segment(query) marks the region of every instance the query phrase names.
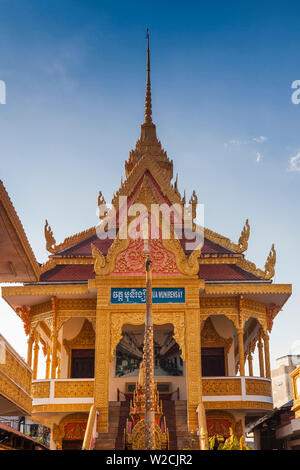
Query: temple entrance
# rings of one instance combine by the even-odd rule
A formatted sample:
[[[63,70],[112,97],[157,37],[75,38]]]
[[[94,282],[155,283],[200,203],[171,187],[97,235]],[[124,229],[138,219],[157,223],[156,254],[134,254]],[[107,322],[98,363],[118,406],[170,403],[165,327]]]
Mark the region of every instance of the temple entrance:
[[[162,325],[154,325],[154,376],[161,399],[176,400],[186,400],[186,383],[185,364],[181,357],[181,352],[178,345],[173,336],[174,328],[172,324],[166,324]],[[115,401],[131,400],[139,373],[139,367],[143,357],[144,325],[133,325],[125,324],[122,329],[122,338],[116,347],[115,356],[115,360],[111,363],[110,374],[110,378],[109,401]]]
[[[173,337],[173,329],[172,325],[154,325],[154,373],[155,377],[166,376],[183,376],[183,362],[180,356],[180,352],[179,347]],[[116,356],[115,373],[116,377],[137,377],[139,372],[139,367],[143,354],[144,326],[136,326],[128,325],[123,328],[123,337],[116,349]]]

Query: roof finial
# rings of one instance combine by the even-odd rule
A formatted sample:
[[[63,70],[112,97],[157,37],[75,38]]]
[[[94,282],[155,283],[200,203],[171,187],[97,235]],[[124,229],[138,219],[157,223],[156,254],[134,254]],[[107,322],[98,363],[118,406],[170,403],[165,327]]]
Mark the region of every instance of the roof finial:
[[[147,45],[147,75],[146,86],[145,107],[145,114],[144,123],[152,123],[152,110],[151,95],[151,91],[150,70],[150,58],[149,37],[149,31],[147,27],[146,31]]]

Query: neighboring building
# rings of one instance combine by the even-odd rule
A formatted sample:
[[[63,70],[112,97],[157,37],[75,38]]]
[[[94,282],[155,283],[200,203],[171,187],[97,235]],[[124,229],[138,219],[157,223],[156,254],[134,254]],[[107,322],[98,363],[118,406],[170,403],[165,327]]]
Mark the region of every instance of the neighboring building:
[[[293,397],[292,383],[291,379],[290,374],[300,363],[300,355],[288,355],[281,357],[276,360],[277,365],[276,369],[272,370],[271,375],[272,381],[273,399],[274,407],[278,408],[290,401]]]
[[[273,410],[269,348],[269,338],[274,318],[291,295],[291,284],[272,284],[276,255],[273,245],[263,270],[245,258],[250,231],[247,221],[238,242],[234,243],[225,237],[205,228],[203,245],[191,248],[188,238],[177,238],[183,218],[189,212],[195,225],[197,197],[193,191],[190,208],[186,208],[186,199],[178,190],[177,179],[173,182],[173,163],[168,157],[157,137],[151,111],[150,67],[148,54],[145,118],[140,137],[125,164],[126,175],[112,201],[117,213],[115,239],[98,237],[99,233],[107,224],[107,219],[101,220],[100,225],[69,237],[58,245],[47,222],[45,226],[46,246],[50,253],[49,260],[40,267],[37,279],[25,280],[23,286],[11,286],[2,288],[2,296],[23,321],[28,338],[28,366],[33,367],[32,396],[32,418],[52,429],[51,449],[81,448],[84,437],[86,447],[90,447],[91,435],[96,436],[95,449],[117,449],[123,447],[123,435],[129,410],[128,398],[137,379],[143,342],[145,309],[145,239],[132,237],[132,215],[119,206],[120,196],[126,197],[130,209],[135,202],[143,207],[141,227],[152,204],[162,204],[176,209],[171,218],[171,236],[167,239],[162,236],[167,221],[165,217],[151,218],[150,226],[159,236],[150,235],[147,243],[152,257],[155,367],[158,387],[165,394],[163,408],[170,434],[170,448],[184,448],[198,430],[198,411],[204,403],[209,435],[220,434],[228,436],[230,426],[238,436],[242,436],[249,421]],[[44,377],[38,377],[39,348],[41,344],[46,364]],[[259,356],[260,376],[254,378],[252,362],[255,352]],[[194,225],[196,242],[201,227]],[[121,237],[126,222],[131,229]],[[100,193],[98,203],[105,202]],[[98,436],[91,432],[97,428]]]
[[[0,449],[29,450],[46,450],[49,448],[50,440],[50,430],[42,425],[34,422],[27,417],[21,416],[0,416]]]
[[[252,423],[247,428],[247,432],[254,434],[254,448],[257,450],[300,450],[300,419],[296,419],[294,411],[292,410],[293,404],[293,400],[291,400],[279,408],[274,410],[271,415],[267,415]]]
[[[31,416],[32,406],[31,388],[32,384],[32,370],[2,335],[0,333],[0,449],[42,450],[47,448],[47,436],[48,430],[41,425],[30,420],[26,416]],[[20,283],[37,281],[39,277],[40,267],[36,260],[21,223],[1,180],[0,182],[0,282],[7,282]]]

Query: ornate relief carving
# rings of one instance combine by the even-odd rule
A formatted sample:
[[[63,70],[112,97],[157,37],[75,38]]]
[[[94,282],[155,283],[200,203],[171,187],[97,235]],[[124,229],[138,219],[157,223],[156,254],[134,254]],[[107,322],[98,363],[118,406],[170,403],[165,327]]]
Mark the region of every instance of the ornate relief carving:
[[[270,397],[272,396],[271,383],[271,382],[266,380],[248,379],[247,377],[246,382],[246,394],[249,395],[267,396]]]
[[[50,381],[42,381],[40,382],[33,382],[32,385],[32,397],[35,399],[45,398],[49,398],[50,396]]]
[[[273,325],[273,322],[278,313],[281,309],[281,307],[277,305],[273,304],[272,304],[268,306],[266,310],[267,320],[267,330],[271,333]]]
[[[26,411],[30,413],[32,404],[31,397],[31,388],[32,372],[23,362],[10,352],[9,348],[5,346],[5,362],[0,364],[0,394],[6,397],[14,403],[15,403]]]
[[[170,260],[171,254],[174,253],[178,270],[183,274],[191,276],[193,275],[197,275],[199,270],[199,258],[201,254],[201,250],[194,250],[189,257],[186,256],[178,239],[176,238],[172,238],[168,239],[162,239],[162,243],[165,248],[170,254],[165,264],[170,270]],[[92,253],[95,260],[94,271],[95,269],[96,274],[103,275],[109,275],[115,268],[116,259],[118,254],[125,251],[128,247],[130,243],[130,238],[121,240],[117,237],[109,249],[106,257],[92,244]],[[121,259],[118,269],[122,269],[122,272],[126,272],[125,270],[128,265],[128,261],[125,254],[125,261]],[[133,242],[133,249],[128,256],[129,260],[132,255],[135,262],[137,262],[135,256],[136,253],[134,249],[138,243]],[[161,249],[161,245],[159,240],[152,240],[152,247]],[[171,269],[174,270],[174,264]]]
[[[207,379],[203,378],[202,381],[202,390],[203,396],[212,396],[233,395],[241,395],[241,383],[240,379]]]
[[[81,329],[77,336],[71,340],[64,339],[63,344],[68,354],[70,354],[71,350],[75,348],[79,349],[82,348],[95,349],[95,332],[90,322],[86,318]]]
[[[262,283],[257,284],[230,284],[208,285],[205,286],[205,291],[207,295],[235,295],[258,294],[285,294],[290,295],[292,292],[292,288],[291,284],[278,284]]]
[[[145,270],[145,264],[144,241],[140,238],[135,240],[130,240],[128,248],[117,256],[115,268],[113,273],[117,274],[130,273],[136,273],[144,274]],[[149,247],[151,255],[153,269],[153,273],[158,274],[178,274],[179,272],[177,268],[175,255],[168,251],[163,247],[161,238],[156,240],[149,240]]]
[[[31,324],[31,311],[30,307],[26,306],[21,306],[23,307],[17,307],[15,311],[21,319],[23,321],[25,333],[27,336],[30,332]]]
[[[91,298],[83,299],[85,298],[81,298],[79,299],[59,299],[59,312],[65,310],[91,310],[95,313],[96,311],[97,298]]]
[[[209,437],[215,436],[217,435],[221,435],[228,438],[230,433],[228,428],[232,428],[234,432],[236,428],[236,421],[234,417],[230,413],[224,412],[215,411],[210,411],[206,413],[207,425],[207,429]]]
[[[223,347],[226,355],[227,355],[232,344],[233,340],[232,338],[224,338],[219,335],[213,325],[211,318],[208,318],[205,322],[201,332],[201,346],[204,347]]]
[[[39,405],[35,405],[32,407],[33,413],[38,413],[36,414],[45,413],[62,413],[79,412],[88,413],[90,409],[91,405],[91,403],[72,403],[70,404],[55,404]]]
[[[238,302],[236,297],[200,297],[200,314],[202,323],[206,321],[206,319],[213,315],[223,315],[231,321],[237,329],[239,327],[238,310]]]
[[[62,440],[83,440],[86,428],[88,416],[87,414],[80,413],[76,413],[64,417],[58,425],[54,422],[52,429],[52,439],[56,444],[56,450],[62,450]]]
[[[94,396],[94,380],[86,381],[80,381],[68,380],[64,381],[60,380],[55,382],[55,387],[54,398],[74,398],[83,397],[85,398]]]
[[[101,275],[108,275],[114,270],[115,266],[115,261],[118,254],[127,249],[130,241],[129,239],[120,239],[119,239],[118,235],[110,247],[106,256],[103,255],[100,250],[97,249],[95,245],[91,244],[92,248],[92,254],[95,260],[94,269],[96,274]]]
[[[260,402],[256,401],[227,401],[229,402],[219,401],[221,402],[214,401],[208,402],[210,401],[205,401],[204,404],[205,409],[232,409],[230,410],[238,409],[242,409],[273,410],[273,403]]]

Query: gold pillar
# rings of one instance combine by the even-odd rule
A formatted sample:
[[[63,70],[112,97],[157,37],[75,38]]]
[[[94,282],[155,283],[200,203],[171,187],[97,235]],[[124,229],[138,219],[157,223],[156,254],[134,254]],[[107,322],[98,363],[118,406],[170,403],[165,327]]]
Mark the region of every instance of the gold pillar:
[[[238,336],[238,342],[239,354],[240,372],[240,376],[245,376],[245,366],[244,347],[244,341],[243,334],[244,336],[243,328],[238,328],[237,332]]]
[[[249,372],[249,376],[253,376],[253,360],[251,352],[249,352],[248,357],[248,362]]]
[[[51,379],[55,379],[56,378],[57,358],[57,349],[58,331],[57,327],[58,305],[58,300],[55,296],[51,298],[52,306],[52,322],[51,341],[52,345],[51,350],[52,359],[51,370]]]
[[[60,378],[61,374],[61,358],[59,357],[57,357],[57,378]]]
[[[33,367],[33,371],[32,380],[36,380],[37,378],[38,366],[38,362],[39,344],[39,337],[38,333],[35,334],[34,345],[34,354]]]
[[[197,409],[199,405],[202,405],[202,381],[201,358],[201,328],[199,294],[199,286],[195,281],[195,285],[186,286],[186,307],[185,312],[186,334],[187,341],[186,342],[186,359],[187,381],[187,400],[188,422],[188,428],[189,432],[198,432],[198,418]]]
[[[198,416],[199,439],[199,442],[200,450],[208,450],[208,438],[207,425],[205,409],[202,401],[198,406],[197,410]]]
[[[32,365],[32,354],[34,339],[32,335],[30,336],[29,337],[27,343],[28,343],[27,356],[27,363],[30,368]]]
[[[264,333],[263,337],[264,341],[265,362],[266,379],[267,378],[271,378],[270,361],[269,342],[269,337],[267,333]]]
[[[50,378],[50,374],[51,360],[51,349],[49,345],[47,345],[47,349],[46,364],[46,369],[45,378],[48,379]]]
[[[262,340],[261,342],[261,337],[259,337],[258,344],[259,359],[260,375],[261,377],[265,377],[264,370],[264,362],[263,347]]]
[[[95,406],[99,410],[97,432],[108,432],[108,405],[109,367],[111,359],[110,356],[110,308],[108,308],[110,296],[110,286],[105,284],[106,279],[96,280],[97,284],[97,296],[96,319],[95,361],[95,390],[94,394]]]
[[[53,327],[51,336],[52,344],[52,349],[51,354],[52,358],[51,369],[51,379],[55,379],[56,378],[57,358],[57,346],[58,332],[55,327],[54,329]]]

